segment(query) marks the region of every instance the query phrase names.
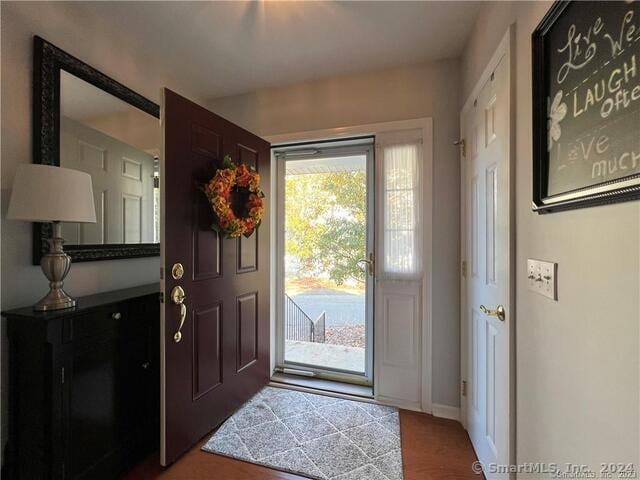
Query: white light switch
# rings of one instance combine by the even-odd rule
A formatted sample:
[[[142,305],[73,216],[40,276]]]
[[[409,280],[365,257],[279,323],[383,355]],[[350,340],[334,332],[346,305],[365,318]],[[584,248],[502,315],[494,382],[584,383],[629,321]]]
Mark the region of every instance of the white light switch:
[[[527,270],[527,280],[529,290],[557,301],[557,263],[543,261],[532,259],[528,259]]]

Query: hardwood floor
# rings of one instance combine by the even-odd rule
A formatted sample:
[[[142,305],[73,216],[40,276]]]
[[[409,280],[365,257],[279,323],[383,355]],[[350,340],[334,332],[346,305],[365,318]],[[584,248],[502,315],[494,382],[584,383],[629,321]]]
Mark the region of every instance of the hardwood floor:
[[[460,424],[455,421],[437,418],[429,415],[402,410],[400,414],[402,451],[404,470],[404,480],[441,480],[445,478],[449,480],[478,480],[482,477],[473,473],[471,467],[476,457],[467,434]],[[217,478],[227,480],[299,480],[305,478],[256,465],[201,451],[200,447],[210,437],[208,436],[183,456],[179,461],[167,468],[160,467],[157,454],[152,456],[125,475],[124,479],[131,480],[163,479],[168,480],[200,480]]]
[[[473,472],[471,466],[477,459],[469,438],[462,426],[456,421],[439,418],[429,415],[406,411],[402,410],[400,414],[402,451],[404,471],[404,480],[461,480],[470,479],[479,480],[484,477]]]

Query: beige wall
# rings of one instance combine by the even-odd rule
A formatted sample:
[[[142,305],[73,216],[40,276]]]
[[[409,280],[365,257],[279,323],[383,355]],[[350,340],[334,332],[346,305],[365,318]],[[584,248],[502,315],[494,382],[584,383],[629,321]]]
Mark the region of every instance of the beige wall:
[[[284,87],[265,89],[253,93],[214,100],[209,105],[213,111],[246,128],[264,136],[274,134],[296,132],[432,116],[434,130],[433,195],[429,200],[433,205],[433,403],[454,406],[459,406],[459,287],[458,283],[459,261],[459,169],[457,148],[451,143],[458,138],[459,63],[455,60],[336,77]]]
[[[540,216],[531,212],[532,182],[531,100],[531,34],[551,3],[498,3],[484,5],[474,30],[467,43],[462,62],[463,103],[510,24],[516,22],[515,70],[516,86],[516,145],[517,327],[517,462],[547,462],[587,464],[599,471],[599,462],[640,462],[640,329],[640,202],[635,202]],[[559,299],[556,303],[526,290],[526,258],[537,258],[558,262]]]
[[[7,203],[13,178],[17,165],[32,162],[31,139],[32,36],[37,34],[154,101],[159,103],[161,86],[166,85],[188,94],[183,88],[156,74],[152,65],[146,65],[143,58],[137,58],[135,51],[120,42],[115,26],[105,25],[85,4],[57,3],[2,2],[1,12],[2,68],[1,98],[2,104],[1,170],[2,206],[2,308],[10,308],[31,303],[46,292],[46,283],[39,268],[31,265],[31,224],[5,220]],[[135,285],[159,280],[159,258],[142,259],[80,263],[72,266],[66,284],[70,293],[80,295]]]

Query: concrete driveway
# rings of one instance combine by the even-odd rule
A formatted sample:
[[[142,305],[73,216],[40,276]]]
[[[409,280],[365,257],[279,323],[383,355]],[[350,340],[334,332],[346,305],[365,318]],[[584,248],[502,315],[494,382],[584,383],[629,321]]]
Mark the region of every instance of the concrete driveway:
[[[333,290],[321,289],[323,290],[311,290],[291,296],[293,300],[306,312],[308,316],[314,320],[324,311],[326,314],[326,327],[361,324],[365,324],[365,295],[345,293]]]

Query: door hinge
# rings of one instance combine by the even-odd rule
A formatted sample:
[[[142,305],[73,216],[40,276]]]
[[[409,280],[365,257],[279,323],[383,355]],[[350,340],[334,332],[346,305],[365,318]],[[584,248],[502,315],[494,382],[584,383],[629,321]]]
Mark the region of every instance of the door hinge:
[[[453,144],[457,146],[460,146],[462,154],[463,157],[466,158],[466,144],[464,139],[459,139],[461,140],[454,141]]]
[[[159,301],[160,303],[164,303],[164,292],[160,292],[159,295]]]
[[[461,388],[462,396],[467,396],[467,383],[464,379],[462,382]]]
[[[61,369],[61,384],[64,384],[65,382],[65,369],[63,366]]]
[[[466,277],[467,275],[467,262],[463,260],[461,263],[461,272],[463,277]]]
[[[160,267],[160,280],[163,280],[164,278],[164,268],[162,267]]]

